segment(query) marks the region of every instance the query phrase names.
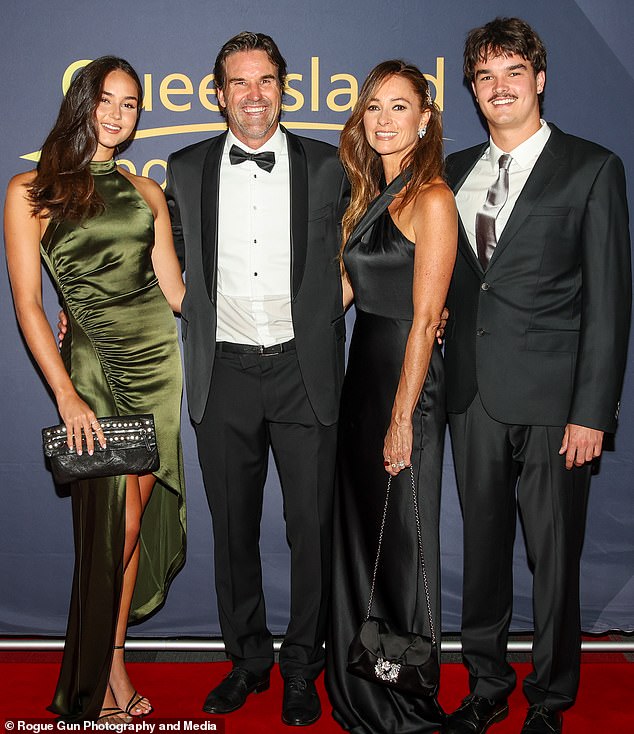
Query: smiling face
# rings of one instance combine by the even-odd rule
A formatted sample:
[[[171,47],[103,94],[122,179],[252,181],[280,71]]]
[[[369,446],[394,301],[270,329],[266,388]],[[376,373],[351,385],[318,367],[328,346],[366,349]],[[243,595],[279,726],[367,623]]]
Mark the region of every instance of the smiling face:
[[[113,157],[116,147],[126,141],[133,133],[137,122],[140,104],[139,91],[135,82],[126,72],[117,69],[112,71],[105,77],[101,96],[95,112],[95,121],[98,139],[98,146],[93,160],[98,161],[108,160]]]
[[[398,172],[405,157],[418,142],[418,130],[428,123],[431,113],[429,109],[421,111],[421,102],[412,85],[407,79],[395,74],[384,81],[370,98],[363,119],[364,130],[367,142],[381,156],[384,167],[388,166],[393,171]]]
[[[545,85],[545,74],[542,70],[536,74],[530,62],[516,54],[492,56],[480,61],[475,65],[475,74],[472,88],[481,111],[488,123],[493,140],[497,145],[496,136],[511,141],[514,147],[524,141],[540,128],[540,112],[538,95],[542,93]]]
[[[275,132],[280,117],[282,93],[278,80],[277,69],[264,50],[252,50],[233,53],[225,59],[225,83],[223,88],[217,90],[217,96],[220,104],[225,110],[229,127],[232,132],[239,140],[252,149],[256,149],[263,145]]]

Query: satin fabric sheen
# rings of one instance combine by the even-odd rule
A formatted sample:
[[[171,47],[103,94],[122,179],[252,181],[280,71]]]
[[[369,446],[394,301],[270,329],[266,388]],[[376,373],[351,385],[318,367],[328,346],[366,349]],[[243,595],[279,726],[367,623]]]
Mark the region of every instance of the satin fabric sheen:
[[[183,463],[180,439],[180,410],[182,390],[181,362],[174,316],[160,289],[151,261],[154,232],[153,213],[135,187],[117,170],[114,161],[90,163],[95,185],[106,206],[104,213],[83,222],[51,222],[41,242],[41,255],[59,291],[70,324],[61,353],[75,388],[98,416],[154,413],[160,461],[156,484],[142,520],[139,571],[129,619],[136,622],[163,604],[170,582],[184,563],[186,524]],[[57,689],[50,709],[69,721],[94,720],[99,714],[108,680],[123,573],[122,561],[125,529],[125,476],[77,482],[71,486],[75,545],[75,567],[64,655]]]
[[[414,246],[396,227],[387,209],[360,240],[348,242],[343,259],[355,293],[356,317],[342,397],[339,436],[333,548],[333,578],[331,620],[327,649],[326,682],[336,722],[355,734],[402,734],[437,731],[442,714],[435,699],[405,696],[386,687],[348,674],[346,670],[348,646],[366,614],[388,478],[383,465],[383,442],[388,427],[413,315],[412,297]],[[409,470],[403,472],[393,481],[379,567],[372,614],[389,620],[392,625],[403,630],[429,634],[423,582],[419,564]],[[435,627],[440,632],[439,562],[438,543],[440,480],[445,424],[445,403],[443,363],[440,348],[435,345],[424,387],[413,416],[414,437],[413,464],[418,493],[426,565]]]

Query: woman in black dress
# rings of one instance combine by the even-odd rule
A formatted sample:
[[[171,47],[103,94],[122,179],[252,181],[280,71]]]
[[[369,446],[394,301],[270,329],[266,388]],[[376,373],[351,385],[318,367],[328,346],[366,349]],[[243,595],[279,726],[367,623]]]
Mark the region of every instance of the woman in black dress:
[[[338,478],[335,508],[332,608],[327,660],[326,680],[335,719],[346,729],[357,734],[425,732],[438,731],[443,714],[434,698],[415,698],[353,676],[346,671],[347,649],[366,612],[388,476],[394,477],[372,612],[403,630],[429,634],[424,586],[419,565],[409,465],[414,467],[434,627],[440,633],[438,530],[440,481],[445,420],[445,405],[442,354],[435,338],[455,259],[457,239],[457,217],[453,195],[442,179],[443,159],[440,112],[432,101],[427,81],[417,68],[398,60],[378,64],[364,83],[357,104],[341,135],[340,156],[352,185],[351,203],[344,216],[342,257],[346,306],[355,298],[356,317],[343,392],[339,427]],[[381,190],[402,174],[404,183],[382,211],[371,205]]]

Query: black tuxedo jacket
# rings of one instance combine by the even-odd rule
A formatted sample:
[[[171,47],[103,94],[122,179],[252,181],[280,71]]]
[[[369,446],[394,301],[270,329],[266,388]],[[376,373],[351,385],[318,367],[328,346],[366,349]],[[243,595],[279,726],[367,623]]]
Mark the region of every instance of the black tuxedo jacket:
[[[448,298],[450,316],[445,355],[449,413],[465,412],[478,390],[487,412],[497,421],[519,425],[563,425],[571,423],[611,432],[615,430],[619,395],[625,366],[631,303],[630,243],[624,173],[621,161],[609,151],[593,143],[563,133],[551,124],[552,132],[507,222],[486,272],[482,268],[460,222],[458,256]],[[448,156],[446,170],[449,184],[456,193],[489,144],[485,144]]]
[[[299,364],[309,399],[319,421],[326,426],[336,422],[344,365],[345,326],[339,265],[337,258],[340,245],[340,220],[347,204],[349,187],[333,146],[285,131],[288,140],[291,198],[291,283],[292,315]],[[182,307],[182,333],[184,348],[186,386],[190,415],[196,424],[202,420],[209,392],[215,354],[217,273],[217,229],[220,162],[226,133],[175,152],[168,160],[166,193],[177,253],[186,270],[186,293]]]

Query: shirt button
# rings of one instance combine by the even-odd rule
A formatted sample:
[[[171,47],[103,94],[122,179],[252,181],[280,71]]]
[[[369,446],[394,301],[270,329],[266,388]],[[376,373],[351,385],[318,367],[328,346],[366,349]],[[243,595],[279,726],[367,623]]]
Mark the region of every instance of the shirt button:
[[[256,272],[254,272],[254,276],[256,276],[257,278],[258,273]]]
[[[483,291],[487,291],[490,289],[490,285],[486,282],[483,282],[481,285],[481,290]]]
[[[486,333],[484,329],[480,328],[479,327],[476,331],[477,336],[484,336]]]

